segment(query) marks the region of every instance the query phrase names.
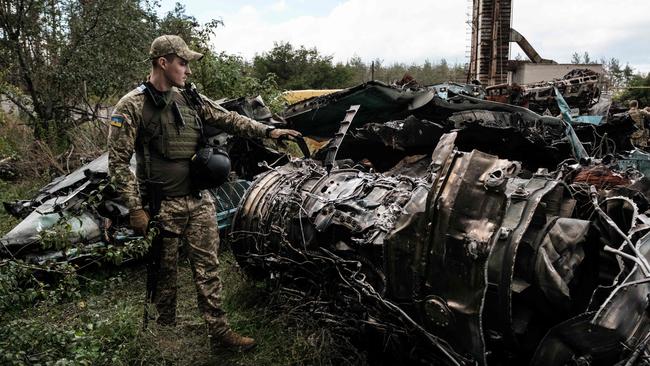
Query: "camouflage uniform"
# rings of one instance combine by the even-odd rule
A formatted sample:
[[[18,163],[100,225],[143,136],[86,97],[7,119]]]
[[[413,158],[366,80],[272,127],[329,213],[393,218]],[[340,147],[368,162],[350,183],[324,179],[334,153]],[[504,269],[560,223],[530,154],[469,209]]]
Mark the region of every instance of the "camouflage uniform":
[[[630,116],[635,123],[638,130],[634,132],[631,136],[632,142],[635,146],[640,147],[648,147],[648,140],[650,136],[648,129],[645,128],[644,119],[650,115],[647,111],[635,107],[631,107],[628,112]]]
[[[156,294],[153,300],[159,314],[158,322],[164,324],[175,324],[177,263],[179,246],[182,238],[187,243],[198,297],[198,305],[208,326],[211,335],[221,335],[230,330],[220,303],[221,282],[217,274],[219,237],[213,200],[208,192],[204,192],[163,198],[158,216],[152,219],[157,222],[162,229],[160,269]],[[129,170],[129,162],[140,141],[137,136],[143,125],[143,110],[147,101],[144,88],[140,87],[125,95],[118,103],[112,115],[109,143],[109,170],[118,190],[130,211],[142,209],[143,205],[140,188],[144,183]],[[206,125],[212,125],[229,133],[246,137],[265,137],[270,127],[233,112],[226,111],[207,98],[203,97],[205,103],[198,115]],[[138,171],[142,170],[142,157],[136,153]],[[179,93],[174,88],[171,93]]]

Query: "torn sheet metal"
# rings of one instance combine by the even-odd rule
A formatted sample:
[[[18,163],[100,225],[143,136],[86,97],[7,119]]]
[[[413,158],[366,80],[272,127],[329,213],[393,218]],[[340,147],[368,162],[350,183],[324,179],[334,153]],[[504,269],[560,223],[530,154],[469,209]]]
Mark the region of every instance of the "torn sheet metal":
[[[562,78],[521,85],[502,84],[486,87],[487,100],[524,106],[538,113],[543,113],[548,109],[554,114],[560,113],[554,101],[556,87],[568,104],[582,113],[586,113],[600,101],[601,91],[600,87],[602,75],[590,69],[573,69]],[[599,107],[600,112],[608,110],[608,104]],[[607,116],[605,112],[602,116]]]
[[[272,119],[272,111],[267,107],[260,95],[249,98],[243,97],[230,100],[225,100],[219,103],[222,107],[230,111],[233,111],[250,118],[259,121]]]
[[[570,128],[564,125],[559,118],[543,116],[523,107],[481,99],[482,95],[478,86],[470,84],[442,84],[429,87],[403,88],[375,82],[371,82],[335,93],[307,100],[288,107],[284,113],[289,126],[320,140],[333,137],[338,128],[335,123],[351,103],[363,105],[351,127],[351,134],[360,128],[370,129],[365,125],[385,126],[414,118],[434,123],[441,127],[439,132],[431,135],[428,152],[432,151],[440,135],[465,126],[465,121],[477,121],[472,125],[484,127],[477,131],[477,137],[465,145],[462,135],[458,143],[462,149],[477,148],[506,158],[519,160],[529,167],[534,168],[541,166],[553,169],[560,161],[573,157],[581,158],[591,155],[601,157],[609,153],[614,153],[631,149],[628,136],[629,122],[625,122],[623,127],[617,120],[606,124],[594,123],[598,116],[585,116],[571,117],[575,124]],[[492,143],[499,140],[499,133],[488,138],[480,138],[483,134],[497,132],[497,128],[516,130],[520,132],[501,136],[502,141],[508,141],[515,146],[509,147]],[[557,109],[554,88],[567,88],[574,81],[573,77],[547,86],[553,106]],[[531,155],[529,150],[539,157],[529,163],[523,156]],[[583,76],[575,76],[579,82],[586,80]],[[460,123],[451,120],[455,114]],[[384,140],[392,138],[388,133]],[[529,142],[538,146],[526,146]],[[424,139],[430,135],[420,134]],[[592,82],[593,75],[586,79]],[[585,152],[580,146],[579,141],[584,147]],[[352,154],[353,159],[359,157]],[[548,157],[546,162],[540,161]],[[466,120],[472,114],[476,115]]]
[[[561,161],[589,156],[601,158],[609,154],[623,153],[633,149],[628,136],[634,131],[633,121],[623,114],[610,116],[608,123],[597,125],[575,121],[570,127],[559,118],[543,116],[522,107],[478,99],[463,95],[457,95],[446,100],[434,95],[429,101],[415,110],[409,110],[407,117],[381,122],[369,122],[353,126],[341,145],[339,158],[357,161],[368,159],[379,171],[385,171],[407,156],[431,153],[442,134],[458,130],[457,144],[461,150],[476,149],[508,159],[520,161],[527,170],[533,171],[541,167],[553,170]],[[322,120],[315,116],[314,124],[322,127],[329,124],[331,129],[336,126],[332,121]],[[319,111],[328,110],[328,105],[322,104]]]
[[[427,89],[434,90],[436,95],[443,99],[447,99],[453,97],[457,95],[466,95],[474,98],[481,99],[485,99],[486,95],[485,90],[480,85],[474,84],[462,84],[450,82],[446,83],[432,85],[427,87]]]
[[[650,154],[640,150],[635,149],[628,155],[618,160],[618,165],[621,170],[629,169],[629,168],[637,170],[641,173],[646,177],[650,177]]]
[[[363,105],[355,118],[352,127],[357,127],[368,122],[384,122],[400,115],[408,115],[409,105],[419,97],[425,96],[431,92],[425,89],[413,90],[396,88],[377,81],[372,81],[364,84],[337,92],[313,98],[288,106],[283,113],[283,117],[289,122],[289,126],[300,131],[305,135],[324,137],[332,137],[339,127],[332,124],[332,121],[339,121],[350,105]]]
[[[454,131],[458,132],[457,144],[461,149],[470,150],[474,148],[509,159],[521,161],[527,169],[535,170],[539,167],[553,168],[562,161],[572,156],[571,145],[566,137],[563,122],[555,117],[541,116],[523,108],[461,96],[457,96],[447,101],[435,97],[426,105],[407,118],[380,123],[370,123],[352,130],[341,145],[339,157],[356,160],[369,159],[379,171],[385,171],[408,155],[431,154],[442,134]]]
[[[326,154],[324,164],[327,170],[330,171],[334,165],[336,158],[337,153],[341,143],[345,137],[348,130],[355,116],[359,109],[360,105],[353,105],[347,110],[344,119],[340,123],[339,128],[337,132],[326,148]]]
[[[73,191],[80,189],[81,186],[90,184],[91,180],[97,183],[97,181],[108,177],[108,153],[104,153],[96,159],[67,175],[59,176],[39,190],[38,194],[32,200],[23,200],[12,202],[3,202],[6,211],[16,217],[24,218],[31,212],[39,206],[56,197],[52,203],[53,208],[68,204],[69,200],[76,196],[77,192]]]
[[[563,365],[576,360],[586,362],[593,365],[646,365],[648,357],[648,342],[650,338],[650,318],[648,311],[650,296],[650,278],[644,275],[637,265],[631,266],[620,271],[620,282],[616,283],[604,303],[601,304],[595,312],[587,312],[554,327],[545,337],[534,356],[531,365]],[[646,259],[650,259],[650,235],[646,234],[639,242],[639,250]]]
[[[589,157],[584,147],[577,136],[573,127],[574,120],[571,115],[569,106],[557,88],[558,87],[554,87],[556,101],[560,110],[563,121],[566,123],[565,128],[565,133],[571,145],[574,157],[578,160],[583,159]]]

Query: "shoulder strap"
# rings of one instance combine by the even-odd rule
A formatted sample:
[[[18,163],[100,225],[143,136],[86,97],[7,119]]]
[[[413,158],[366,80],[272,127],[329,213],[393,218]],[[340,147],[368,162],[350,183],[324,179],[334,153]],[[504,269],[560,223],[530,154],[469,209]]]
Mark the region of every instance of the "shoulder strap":
[[[145,172],[147,181],[151,179],[151,157],[150,142],[156,135],[160,133],[160,127],[157,128],[155,133],[150,133],[150,123],[153,121],[159,120],[161,115],[168,105],[165,100],[156,97],[145,82],[139,88],[143,89],[145,96],[145,102],[143,106],[142,118],[142,122],[139,127],[138,136],[141,140],[143,148],[143,152],[145,163]]]
[[[201,137],[201,144],[204,145],[208,142],[207,141],[204,130],[204,125],[202,109],[203,105],[203,100],[198,92],[194,83],[190,83],[189,85],[186,85],[185,89],[181,89],[180,93],[183,97],[187,103],[187,105],[194,109],[197,113],[198,117],[200,133]]]

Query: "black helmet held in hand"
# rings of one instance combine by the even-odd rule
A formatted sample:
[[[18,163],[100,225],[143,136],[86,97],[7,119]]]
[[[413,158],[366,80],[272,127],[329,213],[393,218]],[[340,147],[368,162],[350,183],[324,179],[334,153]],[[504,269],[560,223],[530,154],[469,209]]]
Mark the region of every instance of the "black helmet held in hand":
[[[226,181],[230,172],[231,166],[229,155],[224,151],[215,147],[205,147],[198,150],[191,160],[191,177],[193,186],[196,190],[216,188]]]

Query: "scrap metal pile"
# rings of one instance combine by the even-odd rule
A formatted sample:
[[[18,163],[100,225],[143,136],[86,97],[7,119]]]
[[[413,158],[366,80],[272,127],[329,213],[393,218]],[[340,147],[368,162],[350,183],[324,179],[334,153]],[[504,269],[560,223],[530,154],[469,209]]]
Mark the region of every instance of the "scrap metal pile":
[[[564,98],[573,108],[577,108],[582,112],[586,112],[599,101],[601,94],[600,86],[602,75],[589,69],[574,69],[561,78],[552,80],[520,85],[503,84],[487,87],[486,90],[489,100],[525,106],[538,113],[543,113],[547,110],[557,114],[558,110],[555,100],[554,88],[558,88]]]
[[[537,365],[594,364],[647,364],[650,324],[648,319],[650,242],[648,210],[648,181],[637,169],[622,169],[613,155],[629,147],[612,126],[625,131],[631,121],[619,115],[603,126],[573,125],[590,157],[579,162],[572,157],[575,148],[567,132],[569,123],[557,118],[541,116],[523,108],[483,101],[461,94],[442,98],[429,90],[401,92],[376,84],[304,102],[288,114],[289,123],[315,135],[330,133],[334,125],[318,119],[335,112],[346,117],[331,142],[322,149],[322,161],[300,159],[260,175],[247,192],[233,223],[231,245],[240,263],[250,274],[273,281],[306,311],[347,333],[375,340],[377,349],[398,350],[412,362],[447,364],[532,364]],[[357,116],[349,118],[356,110],[340,111],[347,103],[360,103]],[[376,102],[382,98],[393,99],[394,103]],[[363,103],[369,97],[376,103]]]
[[[449,84],[427,87],[396,87],[373,82],[291,105],[284,112],[287,124],[310,138],[311,146],[320,146],[312,158],[293,158],[274,164],[277,154],[261,148],[274,159],[248,153],[239,177],[248,178],[262,169],[243,196],[231,227],[230,244],[241,266],[251,275],[269,282],[298,308],[367,349],[379,350],[373,363],[407,362],[458,365],[532,364],[537,365],[650,365],[647,343],[650,338],[650,254],[649,181],[645,176],[650,166],[648,154],[633,148],[628,139],[635,126],[627,114],[603,116],[604,123],[594,124],[541,115],[522,107],[484,100],[480,87]],[[84,191],[81,184],[67,192]]]

